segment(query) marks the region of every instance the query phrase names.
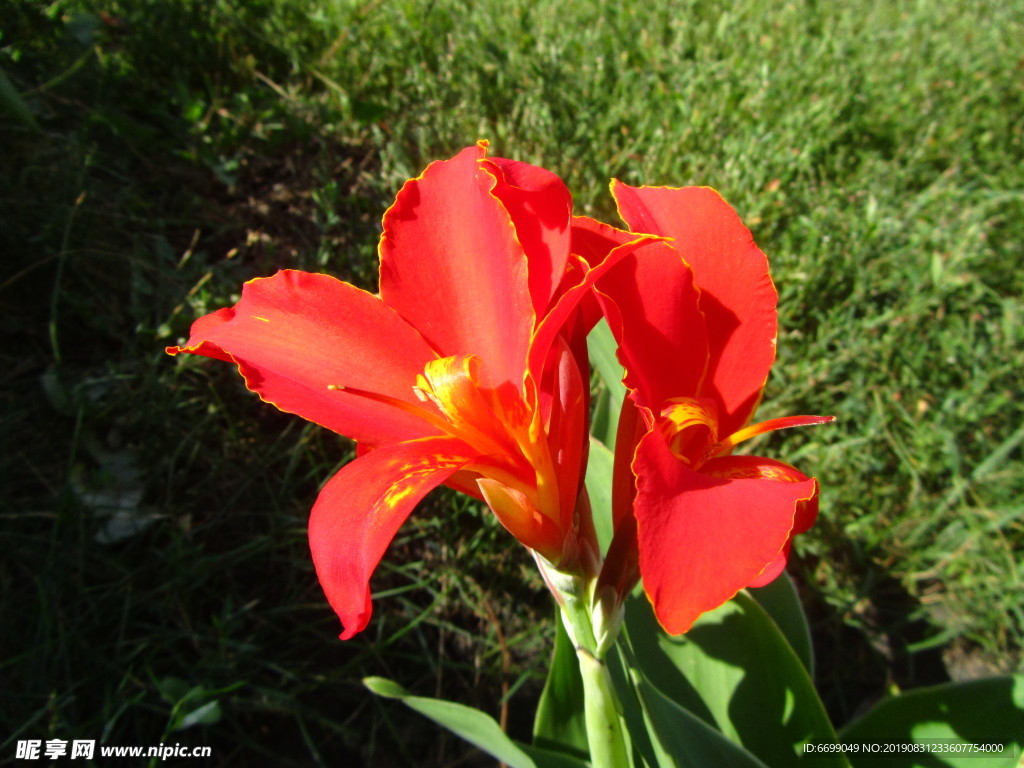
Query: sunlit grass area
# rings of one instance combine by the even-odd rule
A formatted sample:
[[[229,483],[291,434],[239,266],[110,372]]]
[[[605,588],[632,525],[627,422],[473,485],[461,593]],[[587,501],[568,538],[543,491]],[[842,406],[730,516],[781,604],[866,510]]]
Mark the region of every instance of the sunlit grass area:
[[[1024,279],[1019,264],[1024,248],[1024,7],[1004,2],[709,3],[423,2],[36,2],[0,0],[0,301],[8,333],[0,358],[2,529],[0,644],[4,685],[0,760],[11,757],[17,738],[101,739],[107,744],[209,743],[223,765],[453,765],[471,750],[366,693],[363,675],[392,676],[411,690],[480,706],[525,735],[551,650],[551,604],[525,553],[475,501],[436,493],[400,534],[375,582],[375,617],[365,634],[346,644],[316,582],[305,541],[305,520],[320,485],[352,454],[347,442],[261,404],[225,364],[164,356],[197,316],[234,301],[242,281],[286,267],[323,270],[374,291],[380,217],[404,179],[482,137],[495,153],[545,165],[568,181],[579,211],[615,221],[607,183],[713,185],[738,209],[771,259],[781,298],[779,357],[760,414],[835,413],[833,425],[778,433],[750,449],[797,464],[823,484],[821,519],[797,544],[792,570],[812,616],[822,694],[838,724],[886,689],[1022,668],[1024,564]]]

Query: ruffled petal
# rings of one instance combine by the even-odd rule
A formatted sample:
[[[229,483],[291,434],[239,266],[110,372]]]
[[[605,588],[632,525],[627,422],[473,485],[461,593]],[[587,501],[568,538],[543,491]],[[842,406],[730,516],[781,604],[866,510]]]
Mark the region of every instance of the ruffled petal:
[[[804,483],[809,481],[814,483],[814,492],[812,496],[797,503],[792,534],[797,535],[805,532],[812,527],[817,518],[819,509],[819,491],[816,480],[807,476],[791,465],[784,462],[764,457],[763,456],[729,456],[710,460],[701,467],[701,472],[720,479],[763,479],[777,482]]]
[[[751,234],[734,211],[716,191],[705,187],[631,187],[616,181],[611,187],[621,215],[633,231],[667,236],[675,239],[674,246],[693,270],[695,282],[701,294],[700,307],[706,319],[710,352],[708,376],[701,396],[717,398],[723,407],[720,434],[728,435],[742,427],[750,418],[757,405],[775,355],[777,293],[770,277],[766,255],[755,245]]]
[[[572,200],[569,191],[560,178],[548,170],[522,162],[499,158],[491,158],[482,165],[494,173],[497,180],[493,193],[502,203],[512,218],[518,239],[528,257],[529,287],[536,318],[544,315],[565,271],[569,255]]]
[[[818,503],[819,489],[817,480],[810,478],[798,469],[785,463],[757,456],[733,456],[710,463],[712,471],[721,476],[725,474],[732,477],[758,477],[785,482],[803,482],[809,478],[814,484],[814,495],[809,499],[803,499],[797,502],[797,511],[793,521],[793,529],[790,533],[790,539],[763,573],[748,586],[755,587],[765,587],[776,580],[788,561],[794,538],[808,531],[818,518]]]
[[[309,523],[309,542],[317,575],[331,606],[341,619],[344,629],[340,639],[348,639],[368,625],[372,610],[369,586],[370,578],[398,529],[418,502],[430,491],[471,460],[466,444],[450,438],[428,438],[379,448],[347,464],[323,488],[312,511]]]
[[[582,216],[573,216],[571,230],[571,253],[582,259],[589,268],[598,267],[614,249],[635,240],[636,236],[632,233],[608,225],[591,218]],[[578,303],[577,313],[582,317],[581,326],[588,333],[601,318],[601,310],[593,293],[589,291]],[[579,282],[570,271],[563,283],[564,288],[568,289]]]
[[[597,282],[598,300],[619,345],[619,357],[626,370],[624,384],[636,392],[637,403],[657,413],[668,399],[675,396],[692,396],[699,391],[708,365],[708,338],[710,331],[700,310],[692,272],[675,249],[664,243],[650,245],[620,261]]]
[[[240,301],[233,308],[225,308],[198,319],[192,326],[191,335],[185,346],[167,348],[170,354],[189,352],[236,363],[249,388],[270,404],[371,446],[434,434],[439,430],[405,411],[332,388],[350,386],[418,405],[413,389],[417,376],[435,355],[417,332],[375,296],[329,276],[285,269],[271,277],[252,280],[244,285]]]
[[[581,318],[576,313],[587,313],[582,303],[586,300],[593,301],[592,288],[615,266],[636,252],[647,253],[651,247],[665,247],[659,238],[647,236],[631,236],[631,240],[614,247],[602,256],[601,262],[591,267],[579,255],[572,256],[570,275],[579,280],[569,287],[563,283],[562,289],[550,310],[543,318],[534,336],[529,355],[529,372],[537,381],[552,344],[559,333],[571,326],[588,333],[599,318],[598,314],[591,312],[591,319],[575,323]]]
[[[775,580],[784,570],[787,564],[792,542],[791,538],[785,545],[782,551],[766,568],[764,572],[749,584],[747,588],[757,588],[766,586]]]
[[[508,382],[522,388],[525,371],[527,352],[535,318],[528,283],[527,260],[508,211],[492,192],[498,180],[480,165],[486,154],[484,144],[465,149],[451,160],[432,163],[420,176],[407,182],[384,216],[380,247],[380,289],[383,300],[416,328],[442,357],[466,354],[478,355],[482,363],[481,378],[486,387]]]
[[[784,482],[802,483],[809,480],[809,478],[791,465],[776,460],[754,456],[730,456],[708,462],[702,469],[715,477],[739,479],[745,478],[762,479]],[[819,508],[819,490],[816,480],[810,479],[814,483],[814,490],[811,498],[798,500],[796,504],[793,529],[783,549],[759,577],[750,583],[749,587],[762,587],[770,583],[781,574],[787,563],[793,538],[811,528],[816,520]]]
[[[592,268],[597,266],[617,247],[636,240],[636,233],[620,229],[589,217],[583,216],[573,216],[571,226],[571,253],[581,256]]]
[[[654,429],[641,440],[634,463],[638,486],[635,512],[637,520],[640,567],[644,587],[661,625],[671,634],[685,633],[700,615],[724,603],[741,589],[755,583],[782,553],[794,529],[800,506],[815,498],[818,489],[814,480],[797,481],[792,475],[750,476],[753,466],[735,465],[733,456],[706,463],[723,476],[693,471],[671,453],[659,432]]]

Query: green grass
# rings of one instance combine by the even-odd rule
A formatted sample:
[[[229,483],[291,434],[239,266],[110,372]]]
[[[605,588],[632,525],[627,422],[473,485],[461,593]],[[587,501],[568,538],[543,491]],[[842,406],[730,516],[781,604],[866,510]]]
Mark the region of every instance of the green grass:
[[[413,725],[358,686],[362,674],[392,675],[416,693],[445,695],[498,712],[504,689],[512,729],[523,734],[546,662],[548,602],[528,560],[498,525],[467,501],[441,495],[403,532],[379,577],[375,619],[364,637],[344,645],[314,579],[304,538],[305,518],[319,486],[348,455],[345,443],[254,402],[226,365],[163,356],[196,316],[230,302],[243,280],[287,266],[326,270],[372,290],[379,217],[403,180],[483,136],[497,153],[542,164],[566,178],[580,211],[615,219],[606,183],[612,175],[631,183],[714,185],[739,211],[771,258],[781,297],[779,359],[760,415],[835,413],[836,424],[779,434],[754,447],[816,474],[824,487],[820,525],[798,543],[797,575],[813,616],[827,703],[839,721],[888,684],[922,684],[943,676],[1022,668],[1024,560],[1024,411],[1019,372],[1024,366],[1024,119],[1019,46],[1024,12],[1009,2],[757,3],[659,2],[651,10],[620,3],[377,2],[34,2],[1,0],[0,65],[20,97],[0,103],[1,306],[8,324],[1,376],[2,589],[3,758],[18,738],[101,738],[111,744],[214,743],[219,764],[453,764],[466,748]],[[216,699],[221,721],[171,733],[183,715]],[[124,539],[102,542],[119,511]]]

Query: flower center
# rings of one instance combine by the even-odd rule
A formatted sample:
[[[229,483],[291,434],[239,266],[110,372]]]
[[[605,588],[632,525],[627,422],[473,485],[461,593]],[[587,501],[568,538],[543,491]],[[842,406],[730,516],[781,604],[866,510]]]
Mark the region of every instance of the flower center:
[[[425,421],[442,433],[462,441],[477,455],[450,480],[461,484],[453,487],[472,493],[465,483],[475,484],[481,495],[502,523],[523,543],[555,562],[563,556],[564,523],[560,501],[559,484],[540,410],[529,408],[519,390],[508,381],[492,389],[479,384],[479,360],[473,354],[434,359],[428,362],[412,388],[421,405],[383,394],[340,385],[328,385],[329,389],[390,405]]]
[[[679,397],[670,399],[661,411],[660,428],[671,451],[681,460],[695,470],[715,454],[718,447],[718,410],[714,401],[706,398],[694,398]]]
[[[718,406],[712,399],[679,397],[669,399],[661,410],[659,425],[667,443],[674,455],[695,470],[712,458],[729,454],[737,444],[761,434],[785,428],[830,422],[835,417],[806,416],[781,417],[746,426],[720,440],[718,433]]]
[[[539,411],[530,411],[518,390],[510,382],[491,389],[479,385],[479,359],[468,354],[429,361],[413,388],[418,399],[433,404],[441,415],[437,420],[445,431],[478,451],[480,455],[463,469],[477,475],[475,482],[482,496],[501,522],[528,547],[557,558],[562,555],[561,515],[558,484]]]

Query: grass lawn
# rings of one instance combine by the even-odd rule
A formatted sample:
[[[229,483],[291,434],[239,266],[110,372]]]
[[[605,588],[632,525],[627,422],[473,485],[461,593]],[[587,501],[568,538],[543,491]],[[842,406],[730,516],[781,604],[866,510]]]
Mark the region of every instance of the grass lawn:
[[[567,180],[580,212],[615,221],[607,182],[715,186],[739,211],[772,261],[781,306],[779,357],[760,414],[835,413],[834,425],[774,434],[750,449],[795,463],[823,484],[821,519],[798,543],[792,568],[813,620],[821,691],[837,724],[888,690],[1024,668],[1024,269],[1024,5],[1002,2],[711,2],[593,3],[463,1],[141,0],[136,2],[0,0],[0,302],[8,338],[0,354],[0,549],[1,765],[12,759],[17,739],[96,739],[104,743],[213,745],[216,765],[476,765],[468,747],[368,694],[359,683],[364,675],[392,676],[413,691],[481,706],[526,736],[552,642],[551,603],[525,552],[475,502],[440,492],[404,528],[375,579],[376,614],[367,632],[346,644],[314,578],[304,525],[319,486],[352,454],[346,441],[262,405],[225,364],[164,356],[198,315],[233,302],[243,281],[285,267],[323,270],[374,291],[380,216],[404,180],[479,138],[490,138],[493,154],[542,164]]]

